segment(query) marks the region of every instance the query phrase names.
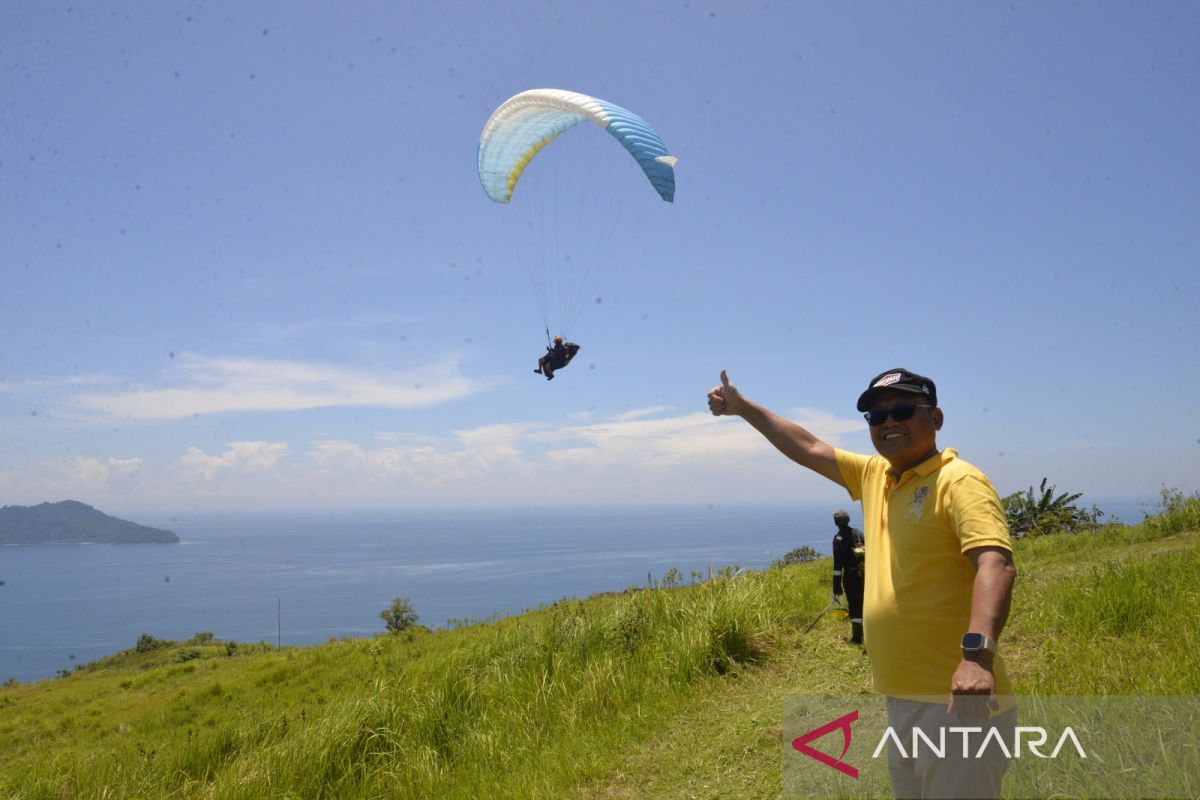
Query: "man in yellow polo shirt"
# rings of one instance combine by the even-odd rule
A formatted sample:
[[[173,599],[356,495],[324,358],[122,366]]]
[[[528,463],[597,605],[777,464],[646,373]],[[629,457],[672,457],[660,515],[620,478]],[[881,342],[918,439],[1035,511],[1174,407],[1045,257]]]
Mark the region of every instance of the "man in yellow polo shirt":
[[[712,414],[741,416],[787,457],[846,488],[863,507],[867,559],[863,621],[876,691],[887,696],[889,723],[905,742],[913,725],[925,729],[972,724],[995,728],[1010,743],[1017,718],[1011,687],[996,645],[1008,616],[1015,573],[1005,516],[997,494],[985,475],[950,449],[939,450],[935,438],[944,421],[933,380],[898,367],[874,377],[856,404],[867,420],[876,457],[835,449],[806,430],[741,396],[722,370],[721,384],[708,393]],[[1000,748],[991,748],[983,758],[909,758],[892,750],[888,757],[896,797],[997,797],[1007,762]]]

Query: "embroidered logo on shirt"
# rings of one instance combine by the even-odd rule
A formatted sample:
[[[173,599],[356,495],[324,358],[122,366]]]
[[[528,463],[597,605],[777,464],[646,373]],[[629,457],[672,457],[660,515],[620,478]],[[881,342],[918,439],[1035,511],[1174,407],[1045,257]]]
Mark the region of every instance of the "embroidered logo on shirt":
[[[914,492],[913,498],[909,505],[907,512],[907,517],[914,520],[920,519],[924,512],[924,505],[929,495],[929,486],[922,486],[917,488]]]

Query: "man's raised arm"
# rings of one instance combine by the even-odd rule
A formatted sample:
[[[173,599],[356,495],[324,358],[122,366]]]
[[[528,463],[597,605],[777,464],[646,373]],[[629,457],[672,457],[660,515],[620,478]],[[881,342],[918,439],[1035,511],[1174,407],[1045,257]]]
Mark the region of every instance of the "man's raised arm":
[[[721,384],[713,388],[707,395],[710,410],[715,416],[729,415],[742,417],[757,430],[785,456],[840,485],[845,486],[836,462],[833,448],[802,427],[741,396],[735,386],[730,383],[726,371],[721,370]]]

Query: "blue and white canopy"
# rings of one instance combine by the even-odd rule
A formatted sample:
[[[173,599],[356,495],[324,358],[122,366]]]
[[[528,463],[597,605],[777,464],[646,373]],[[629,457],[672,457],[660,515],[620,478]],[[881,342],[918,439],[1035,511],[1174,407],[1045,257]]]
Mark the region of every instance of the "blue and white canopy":
[[[481,134],[478,151],[478,174],[485,192],[493,201],[508,203],[525,167],[540,150],[561,133],[589,119],[608,132],[622,144],[638,163],[662,199],[672,203],[675,189],[674,169],[677,159],[669,155],[663,139],[641,117],[621,107],[591,96],[558,89],[533,89],[518,94],[506,101],[493,112]]]

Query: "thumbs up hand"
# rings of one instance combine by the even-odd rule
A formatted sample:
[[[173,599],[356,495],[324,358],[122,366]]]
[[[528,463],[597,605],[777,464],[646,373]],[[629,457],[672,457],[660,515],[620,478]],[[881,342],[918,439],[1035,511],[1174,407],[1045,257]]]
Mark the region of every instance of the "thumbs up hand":
[[[726,371],[722,370],[720,375],[721,384],[713,388],[707,395],[708,402],[711,413],[716,416],[727,415],[740,415],[744,402],[736,387],[730,383]]]

